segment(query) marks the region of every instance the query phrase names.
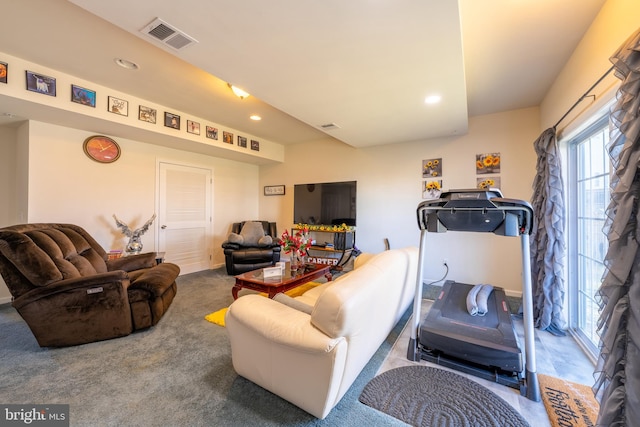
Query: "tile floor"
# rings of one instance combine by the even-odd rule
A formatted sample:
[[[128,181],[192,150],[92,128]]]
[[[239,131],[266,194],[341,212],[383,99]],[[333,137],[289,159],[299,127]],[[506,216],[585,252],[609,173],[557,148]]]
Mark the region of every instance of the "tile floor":
[[[577,343],[570,335],[563,337],[557,337],[547,332],[536,330],[535,335],[537,372],[574,382],[589,385],[593,384],[593,378],[594,365]],[[520,395],[518,390],[498,384],[473,376],[454,371],[471,379],[490,389],[518,410],[533,427],[545,427],[551,425],[542,402],[534,402]],[[393,368],[412,365],[436,366],[442,369],[449,369],[423,360],[416,362],[408,360],[406,356],[410,334],[410,329],[406,326],[389,354],[378,371],[377,375]],[[524,337],[522,320],[514,318],[514,327],[524,344]],[[424,299],[420,316],[424,317],[433,301]],[[407,325],[412,324],[410,319]]]

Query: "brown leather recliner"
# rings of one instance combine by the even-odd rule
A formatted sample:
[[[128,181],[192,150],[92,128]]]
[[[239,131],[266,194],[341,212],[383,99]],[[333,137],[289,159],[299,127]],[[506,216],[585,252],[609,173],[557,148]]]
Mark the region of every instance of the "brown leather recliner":
[[[169,307],[177,291],[176,279],[180,271],[177,265],[170,263],[156,263],[155,253],[147,253],[108,260],[106,252],[83,228],[69,224],[25,224],[0,228],[0,272],[12,295],[12,304],[26,322],[41,347],[57,347],[81,344],[124,336],[136,330],[148,328],[158,323]]]

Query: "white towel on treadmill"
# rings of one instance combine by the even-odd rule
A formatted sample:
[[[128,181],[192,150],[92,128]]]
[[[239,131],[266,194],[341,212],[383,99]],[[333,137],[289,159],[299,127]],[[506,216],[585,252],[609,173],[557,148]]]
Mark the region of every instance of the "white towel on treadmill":
[[[472,316],[484,316],[488,310],[487,305],[487,301],[490,295],[493,290],[493,286],[486,284],[478,284],[473,287],[469,292],[467,296],[466,303],[468,312]]]

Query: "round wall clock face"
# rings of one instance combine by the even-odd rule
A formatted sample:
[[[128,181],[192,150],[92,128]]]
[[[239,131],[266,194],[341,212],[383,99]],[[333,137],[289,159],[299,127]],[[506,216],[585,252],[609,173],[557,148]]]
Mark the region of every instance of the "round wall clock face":
[[[103,163],[110,163],[116,161],[120,156],[121,150],[118,144],[111,138],[104,136],[93,136],[88,138],[84,141],[83,148],[88,157],[96,161]]]

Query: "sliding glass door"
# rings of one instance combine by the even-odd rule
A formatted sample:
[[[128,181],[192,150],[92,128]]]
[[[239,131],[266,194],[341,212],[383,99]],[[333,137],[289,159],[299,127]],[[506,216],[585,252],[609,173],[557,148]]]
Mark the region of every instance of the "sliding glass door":
[[[569,247],[569,315],[570,325],[574,333],[588,351],[595,357],[599,338],[596,331],[599,309],[595,299],[595,293],[599,287],[605,270],[603,262],[608,247],[607,238],[603,231],[606,209],[609,202],[609,158],[606,149],[609,139],[608,116],[606,116],[569,141],[570,156],[569,167]]]

